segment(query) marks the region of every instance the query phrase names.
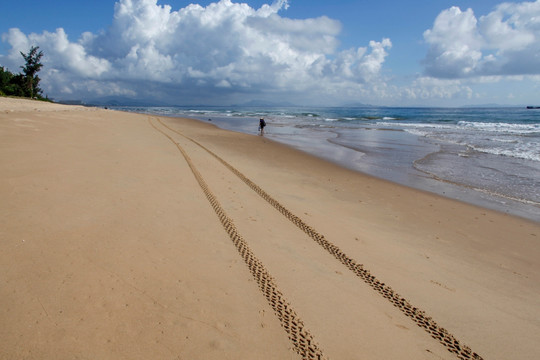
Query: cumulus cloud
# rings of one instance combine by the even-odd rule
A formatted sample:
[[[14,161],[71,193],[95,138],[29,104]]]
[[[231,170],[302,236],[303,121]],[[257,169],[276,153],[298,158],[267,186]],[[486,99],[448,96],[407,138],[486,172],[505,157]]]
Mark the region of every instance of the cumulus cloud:
[[[489,14],[477,18],[471,8],[463,11],[456,6],[441,12],[436,19],[432,28],[424,32],[424,38],[430,48],[424,61],[426,74],[438,78],[463,78],[485,76],[527,75],[540,74],[540,6],[540,0],[533,2],[511,3],[503,3],[499,5]]]
[[[77,41],[70,40],[62,27],[53,33],[25,34],[17,29],[11,29],[1,38],[12,46],[10,53],[0,58],[10,68],[18,68],[21,61],[19,51],[26,52],[30,46],[37,45],[44,51],[42,81],[44,91],[55,97],[76,96],[87,97],[119,94],[132,96],[161,98],[167,102],[178,102],[191,96],[224,97],[239,94],[292,93],[297,94],[317,90],[320,96],[338,92],[346,83],[348,91],[361,93],[368,84],[376,82],[391,45],[391,40],[371,41],[368,46],[337,52],[341,23],[325,16],[302,20],[286,18],[280,14],[289,7],[287,0],[278,0],[255,9],[245,4],[222,0],[203,6],[192,4],[175,11],[168,5],[158,5],[156,0],[120,0],[115,5],[114,16],[110,26],[99,34],[83,33]]]

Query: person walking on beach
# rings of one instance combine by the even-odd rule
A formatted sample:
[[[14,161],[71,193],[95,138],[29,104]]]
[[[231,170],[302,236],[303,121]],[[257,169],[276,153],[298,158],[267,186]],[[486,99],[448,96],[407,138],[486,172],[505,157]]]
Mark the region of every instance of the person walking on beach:
[[[264,128],[266,125],[266,123],[264,119],[262,118],[260,118],[259,125],[259,129],[261,137],[264,133]]]

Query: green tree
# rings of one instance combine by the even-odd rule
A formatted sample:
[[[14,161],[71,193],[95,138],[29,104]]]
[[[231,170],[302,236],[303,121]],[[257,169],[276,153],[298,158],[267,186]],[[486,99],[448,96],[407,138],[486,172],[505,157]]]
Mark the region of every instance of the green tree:
[[[43,51],[39,51],[39,47],[32,46],[27,55],[22,52],[20,52],[26,62],[25,66],[20,66],[23,70],[25,83],[25,87],[28,92],[28,94],[32,99],[35,96],[40,96],[41,90],[38,85],[39,85],[40,78],[36,75],[38,71],[39,72],[43,65],[40,61],[43,55]]]
[[[28,90],[26,86],[27,84],[26,77],[21,74],[17,74],[12,77],[12,78],[8,87],[9,95],[21,97],[28,97]]]
[[[5,67],[0,66],[0,95],[14,96],[18,96],[22,97],[27,96],[27,91],[25,91],[26,86],[25,77],[21,74],[14,74],[4,68]]]
[[[13,76],[13,74],[5,69],[3,66],[0,66],[0,95],[9,95],[7,90]]]

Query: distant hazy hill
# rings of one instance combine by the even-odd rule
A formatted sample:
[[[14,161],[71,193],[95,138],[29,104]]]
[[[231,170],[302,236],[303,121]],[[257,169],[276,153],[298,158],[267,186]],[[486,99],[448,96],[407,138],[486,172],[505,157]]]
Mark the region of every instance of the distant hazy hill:
[[[348,104],[343,104],[342,107],[374,107],[373,105],[360,103],[346,103]],[[385,106],[380,106],[383,107]]]
[[[494,108],[513,107],[522,107],[524,106],[507,105],[495,104],[491,103],[493,104],[484,104],[470,105],[460,106],[463,108]]]
[[[98,98],[87,100],[57,100],[56,102],[64,104],[72,104],[92,106],[140,106],[144,107],[149,106],[172,106],[171,104],[155,102],[145,101],[137,99],[126,98],[122,97],[106,97],[102,98]]]

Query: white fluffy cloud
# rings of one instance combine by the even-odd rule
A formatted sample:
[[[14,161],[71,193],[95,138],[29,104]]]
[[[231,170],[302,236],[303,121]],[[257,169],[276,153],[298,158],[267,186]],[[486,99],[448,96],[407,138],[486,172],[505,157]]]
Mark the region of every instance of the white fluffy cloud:
[[[458,7],[453,7],[440,13],[436,19],[432,28],[424,32],[424,38],[430,47],[424,62],[426,73],[431,76],[441,78],[463,78],[485,76],[527,75],[540,74],[540,0],[533,2],[511,3],[503,3],[499,5],[490,13],[477,19],[472,10],[461,11]]]
[[[226,99],[239,94],[264,95],[268,93],[301,94],[316,89],[321,97],[341,91],[347,83],[347,91],[360,93],[376,81],[391,45],[390,39],[371,41],[368,46],[336,53],[341,24],[327,17],[297,20],[280,16],[280,12],[289,6],[287,0],[279,0],[258,9],[228,0],[221,0],[204,7],[192,4],[174,12],[169,5],[159,6],[156,0],[120,0],[115,5],[114,17],[109,28],[98,34],[84,33],[76,42],[70,41],[62,28],[53,33],[25,34],[17,29],[11,29],[1,37],[13,47],[9,54],[0,58],[9,67],[15,69],[21,64],[20,51],[26,52],[31,45],[38,45],[45,54],[43,59],[42,86],[47,94],[57,98],[76,97],[89,98],[108,95],[121,95],[159,99],[172,104],[202,97]]]

